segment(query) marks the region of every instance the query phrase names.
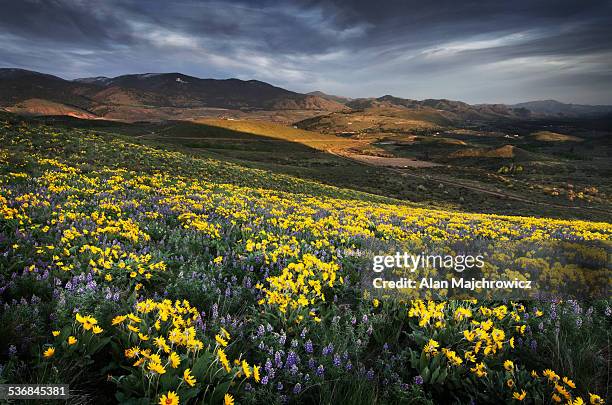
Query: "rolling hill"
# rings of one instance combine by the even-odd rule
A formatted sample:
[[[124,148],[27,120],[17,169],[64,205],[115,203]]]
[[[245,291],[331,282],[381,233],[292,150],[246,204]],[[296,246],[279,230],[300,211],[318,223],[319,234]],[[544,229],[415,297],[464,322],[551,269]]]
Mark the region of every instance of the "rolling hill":
[[[145,74],[125,75],[112,78],[100,77],[77,79],[72,81],[51,75],[19,69],[0,69],[0,107],[11,108],[20,103],[25,106],[37,104],[27,100],[37,99],[44,100],[78,108],[98,117],[103,117],[110,112],[125,109],[135,115],[139,115],[139,109],[147,109],[145,116],[149,119],[151,115],[151,108],[171,108],[178,109],[201,108],[216,108],[240,110],[305,110],[336,111],[347,109],[342,104],[316,96],[297,93],[259,81],[253,80],[225,79],[227,80],[203,79],[178,73]],[[44,114],[43,110],[35,109],[29,110],[21,108],[21,112]]]

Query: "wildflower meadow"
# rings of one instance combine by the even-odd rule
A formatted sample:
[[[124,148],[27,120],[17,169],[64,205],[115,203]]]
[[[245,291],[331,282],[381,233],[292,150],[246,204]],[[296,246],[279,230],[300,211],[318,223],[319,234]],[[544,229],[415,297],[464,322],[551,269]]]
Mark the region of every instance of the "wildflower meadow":
[[[609,395],[612,302],[608,299],[475,300],[447,300],[436,297],[411,298],[377,295],[362,286],[363,263],[354,253],[374,243],[410,243],[423,248],[447,240],[561,242],[598,241],[605,249],[589,251],[577,246],[571,253],[587,257],[610,254],[611,223],[481,214],[439,210],[202,157],[189,151],[86,130],[51,127],[13,119],[0,121],[0,383],[69,383],[72,403],[177,404],[181,403],[230,404],[336,403],[340,404],[529,403],[603,404]],[[498,273],[522,271],[562,284],[572,282],[572,269],[553,255],[542,257],[509,251],[496,259]],[[609,268],[598,274],[597,284],[609,288]]]

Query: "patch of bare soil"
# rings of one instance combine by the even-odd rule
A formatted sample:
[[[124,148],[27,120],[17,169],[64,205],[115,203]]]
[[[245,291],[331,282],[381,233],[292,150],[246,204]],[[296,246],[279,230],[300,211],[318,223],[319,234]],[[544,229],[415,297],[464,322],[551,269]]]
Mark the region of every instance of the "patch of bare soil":
[[[347,153],[345,152],[341,155],[347,158],[362,162],[367,164],[384,167],[405,168],[425,168],[437,166],[441,165],[433,162],[432,162],[400,157],[389,157],[366,155]]]

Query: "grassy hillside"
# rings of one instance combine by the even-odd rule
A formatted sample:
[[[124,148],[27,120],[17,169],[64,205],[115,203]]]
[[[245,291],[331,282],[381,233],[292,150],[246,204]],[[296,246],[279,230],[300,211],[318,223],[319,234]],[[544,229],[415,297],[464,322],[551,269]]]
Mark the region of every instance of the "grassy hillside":
[[[393,198],[435,208],[481,213],[490,213],[573,219],[602,220],[609,218],[610,188],[605,179],[610,170],[603,136],[579,144],[581,149],[572,149],[573,144],[532,141],[529,137],[508,140],[502,132],[466,131],[446,131],[442,134],[431,133],[422,135],[400,134],[386,137],[378,143],[375,138],[357,139],[317,133],[258,120],[202,119],[198,122],[172,121],[161,123],[131,123],[95,120],[82,120],[66,117],[37,117],[35,121],[50,124],[62,131],[68,128],[84,128],[103,135],[114,135],[156,148],[179,151],[191,156],[207,158],[335,186]],[[511,157],[456,157],[452,153],[470,150],[493,151],[509,143],[513,144]],[[423,161],[425,169],[403,168],[407,163],[395,164],[400,168],[392,169],[385,166],[396,163],[393,158],[379,159],[371,165],[365,155],[401,157]],[[590,157],[568,160],[565,156],[570,154]],[[569,184],[567,176],[571,176],[573,184]]]
[[[69,383],[76,402],[171,403],[195,401],[207,403],[317,402],[384,403],[399,399],[408,403],[438,403],[453,394],[462,403],[473,397],[486,404],[519,397],[537,402],[558,395],[557,382],[568,400],[604,391],[609,303],[547,302],[409,301],[374,295],[363,283],[369,258],[363,255],[376,247],[400,246],[414,251],[443,249],[451,253],[503,242],[527,243],[528,249],[502,244],[490,254],[486,271],[490,277],[525,277],[554,286],[605,288],[605,268],[600,268],[612,230],[610,223],[477,214],[421,208],[394,200],[186,153],[143,144],[132,138],[4,121],[0,125],[0,271],[1,300],[0,337],[4,366],[0,374],[0,382]],[[578,271],[572,261],[578,256],[590,264],[589,271]],[[531,250],[534,243],[541,248],[536,258]],[[561,321],[564,334],[554,333]],[[579,241],[596,241],[587,247]]]
[[[296,142],[317,150],[326,150],[335,148],[358,147],[361,143],[352,139],[346,138],[342,138],[334,136],[287,126],[275,123],[262,121],[244,120],[203,119],[195,121],[212,127],[225,128],[236,132],[252,134],[290,142]]]

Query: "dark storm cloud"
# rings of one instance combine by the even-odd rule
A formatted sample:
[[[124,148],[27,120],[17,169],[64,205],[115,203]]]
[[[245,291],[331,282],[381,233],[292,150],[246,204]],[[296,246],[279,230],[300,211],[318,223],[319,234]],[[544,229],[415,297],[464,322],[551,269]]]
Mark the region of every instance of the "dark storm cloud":
[[[33,1],[0,1],[0,65],[34,69],[70,77],[161,71],[178,71],[203,77],[226,77],[255,78],[300,91],[321,90],[353,96],[376,96],[388,93],[411,98],[445,97],[475,102],[509,102],[532,99],[557,98],[568,102],[612,103],[612,44],[611,5],[609,1],[516,0],[511,2],[489,1],[222,1],[83,1],[75,0]]]

